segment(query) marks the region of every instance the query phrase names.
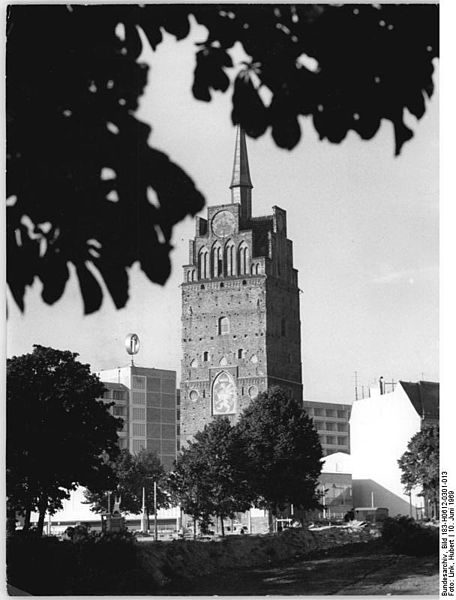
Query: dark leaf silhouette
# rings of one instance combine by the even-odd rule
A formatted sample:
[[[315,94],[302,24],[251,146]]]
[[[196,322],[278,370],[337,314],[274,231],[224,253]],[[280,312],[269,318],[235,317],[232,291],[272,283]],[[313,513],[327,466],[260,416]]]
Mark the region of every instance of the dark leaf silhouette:
[[[25,291],[38,276],[43,285],[42,299],[51,305],[63,295],[70,264],[77,266],[85,311],[94,311],[101,305],[102,291],[94,274],[97,270],[118,309],[128,301],[128,269],[137,261],[150,280],[164,284],[170,272],[170,240],[173,226],[188,215],[196,215],[205,202],[191,179],[170,158],[149,146],[151,127],[137,120],[133,113],[147,83],[148,67],[138,62],[143,48],[140,29],[154,51],[164,39],[163,31],[179,40],[189,35],[191,18],[207,29],[207,38],[196,45],[193,95],[197,100],[209,101],[213,90],[224,92],[233,84],[232,122],[241,124],[249,136],[259,137],[269,129],[277,146],[292,150],[301,140],[301,118],[310,118],[320,138],[339,144],[351,130],[367,141],[375,135],[384,119],[393,123],[396,156],[414,133],[404,121],[406,111],[420,119],[433,92],[433,59],[438,56],[438,5],[198,4],[109,5],[10,5],[7,16],[7,264],[8,284],[15,302],[23,311]],[[238,42],[249,57],[231,73],[233,48]],[[148,201],[153,193],[158,202]]]

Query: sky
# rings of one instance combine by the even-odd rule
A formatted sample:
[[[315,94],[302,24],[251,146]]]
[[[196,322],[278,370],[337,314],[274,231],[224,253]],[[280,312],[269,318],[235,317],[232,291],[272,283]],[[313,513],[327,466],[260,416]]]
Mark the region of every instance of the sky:
[[[339,145],[319,140],[309,119],[301,118],[303,135],[299,144],[292,152],[275,147],[269,132],[257,140],[246,138],[253,186],[252,207],[254,217],[271,213],[273,204],[287,210],[289,238],[293,241],[294,264],[299,273],[304,399],[334,402],[353,402],[355,371],[359,385],[370,386],[382,375],[386,380],[438,381],[438,335],[439,187],[438,92],[427,105],[426,115],[418,122],[409,114],[406,120],[415,132],[414,139],[404,145],[400,156],[395,158],[392,123],[384,121],[374,140],[363,141],[353,132]],[[130,300],[125,308],[117,311],[106,293],[100,312],[85,317],[74,271],[61,300],[51,307],[41,302],[39,281],[25,294],[26,313],[22,314],[8,295],[7,356],[31,352],[33,343],[79,352],[81,361],[89,363],[94,371],[129,364],[123,341],[128,333],[138,333],[142,344],[135,365],[176,370],[180,376],[181,299],[182,265],[188,263],[188,241],[194,234],[194,219],[188,218],[173,230],[172,274],[164,287],[151,283],[136,264],[130,271]],[[192,177],[210,206],[229,202],[235,131],[230,119],[231,93],[214,93],[212,103],[198,102],[190,95],[196,42],[205,40],[205,29],[194,25],[191,37],[177,43],[169,35],[154,53],[146,47],[141,59],[150,64],[149,83],[136,116],[153,127],[149,144],[166,153]],[[236,61],[242,60],[242,52],[237,48]]]

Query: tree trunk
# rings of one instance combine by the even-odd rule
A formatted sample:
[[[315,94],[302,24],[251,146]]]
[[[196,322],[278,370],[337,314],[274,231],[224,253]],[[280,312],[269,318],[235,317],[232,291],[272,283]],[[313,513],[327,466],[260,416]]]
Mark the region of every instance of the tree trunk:
[[[14,534],[16,527],[16,512],[14,508],[8,507],[7,508],[7,535],[11,535]]]
[[[30,529],[31,515],[31,508],[30,504],[28,504],[25,511],[24,518],[23,531],[25,532],[29,530]]]
[[[46,512],[48,504],[48,499],[46,498],[48,497],[43,494],[40,499],[38,508],[39,512],[39,517],[37,525],[37,531],[39,536],[42,536],[43,531]]]
[[[273,526],[272,511],[270,507],[267,509],[268,523],[268,531],[269,533],[273,533]]]
[[[223,515],[220,515],[221,527],[221,532],[223,538],[225,536],[224,527]]]
[[[196,539],[196,518],[194,518],[193,521],[193,537],[195,541]]]

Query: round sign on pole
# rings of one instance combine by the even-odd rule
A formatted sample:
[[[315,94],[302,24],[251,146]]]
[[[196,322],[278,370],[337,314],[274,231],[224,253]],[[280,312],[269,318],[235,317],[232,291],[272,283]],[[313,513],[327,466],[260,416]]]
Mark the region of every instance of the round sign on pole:
[[[137,354],[140,348],[140,343],[138,335],[134,333],[131,333],[126,336],[125,343],[126,350],[129,355],[132,355]]]

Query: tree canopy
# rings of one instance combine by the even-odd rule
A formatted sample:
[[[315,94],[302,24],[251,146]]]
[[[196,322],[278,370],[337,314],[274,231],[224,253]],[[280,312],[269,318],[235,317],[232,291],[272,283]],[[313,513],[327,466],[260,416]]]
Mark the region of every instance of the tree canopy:
[[[148,67],[138,61],[142,50],[141,29],[154,51],[168,32],[179,41],[189,35],[192,17],[207,29],[207,39],[195,48],[193,95],[198,101],[211,101],[212,91],[232,91],[232,122],[241,124],[249,136],[259,137],[269,129],[277,146],[292,149],[301,140],[301,117],[310,118],[320,138],[339,144],[352,129],[363,139],[372,139],[384,119],[393,122],[396,155],[413,134],[403,118],[406,111],[421,119],[433,90],[433,60],[438,54],[438,5],[212,4],[110,5],[9,5],[7,21],[7,274],[9,287],[17,305],[23,310],[25,289],[37,278],[43,283],[42,299],[51,305],[62,296],[73,264],[79,283],[86,314],[99,310],[103,294],[98,278],[103,280],[117,308],[124,307],[128,299],[128,269],[137,261],[149,280],[163,284],[169,276],[172,227],[188,215],[196,215],[205,201],[190,177],[166,155],[148,144],[152,126],[141,122],[133,115],[147,82]],[[233,64],[232,49],[238,41],[250,59],[237,67],[233,82],[225,71]]]
[[[398,461],[399,466],[402,472],[401,481],[407,493],[416,488],[420,489],[420,494],[436,508],[438,503],[440,474],[439,469],[439,429],[438,425],[429,425],[414,435],[408,443],[407,450]]]
[[[194,440],[183,449],[176,462],[176,467],[171,475],[169,484],[173,496],[185,512],[206,525],[212,515],[220,518],[223,532],[223,518],[234,517],[235,513],[245,511],[250,508],[253,499],[245,468],[244,459],[237,430],[232,427],[227,417],[217,417],[196,434]]]
[[[91,504],[93,512],[104,512],[107,507],[107,498],[106,493],[109,489],[113,496],[121,497],[120,507],[121,511],[136,514],[142,511],[143,487],[145,491],[145,497],[146,515],[152,514],[154,507],[154,482],[157,482],[157,508],[168,507],[168,497],[166,493],[165,472],[158,456],[153,450],[141,449],[139,453],[133,455],[125,448],[120,454],[113,466],[115,477],[112,481],[111,486],[100,493],[99,489],[86,489],[84,493],[87,503]]]
[[[69,497],[69,492],[79,485],[88,485],[95,489],[102,489],[110,484],[113,474],[110,462],[115,459],[119,452],[117,432],[122,426],[121,420],[112,416],[108,409],[110,405],[100,400],[105,390],[104,386],[95,375],[91,374],[89,365],[78,363],[76,353],[35,345],[32,353],[7,359],[7,492],[9,509],[25,514],[25,529],[29,527],[31,510],[39,510],[39,528],[42,529],[45,511],[53,512],[62,506],[61,499]]]
[[[322,450],[318,434],[311,419],[307,415],[301,404],[278,387],[274,387],[264,393],[259,395],[242,413],[237,426],[245,460],[245,467],[249,473],[250,483],[256,499],[256,506],[268,508],[274,515],[288,503],[304,510],[319,507],[318,495],[316,489],[321,469]]]

